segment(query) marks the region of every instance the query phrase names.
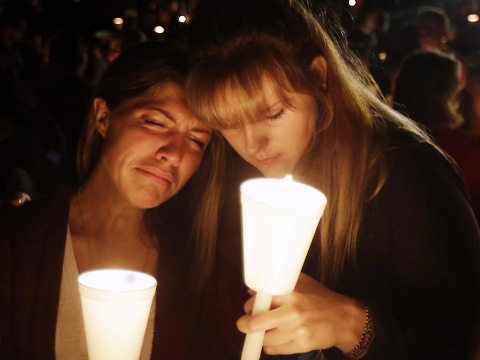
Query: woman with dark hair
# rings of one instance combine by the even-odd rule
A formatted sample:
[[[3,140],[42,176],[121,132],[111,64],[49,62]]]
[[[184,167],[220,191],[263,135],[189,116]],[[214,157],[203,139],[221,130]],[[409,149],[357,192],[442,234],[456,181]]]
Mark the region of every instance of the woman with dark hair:
[[[184,80],[187,70],[184,52],[174,45],[164,42],[146,42],[125,51],[111,64],[97,88],[91,109],[80,139],[77,163],[80,185],[71,191],[57,193],[10,209],[15,212],[7,223],[7,215],[3,215],[0,236],[0,358],[8,359],[88,359],[77,282],[78,273],[97,268],[121,268],[137,270],[152,274],[158,280],[157,295],[150,316],[144,341],[141,358],[185,359],[189,357],[186,342],[189,336],[188,315],[184,301],[190,301],[184,288],[194,294],[202,284],[200,280],[210,271],[208,254],[213,246],[210,241],[215,224],[205,219],[216,218],[216,206],[219,202],[215,189],[221,180],[217,171],[209,166],[222,152],[211,129],[197,120],[185,105]],[[192,257],[205,263],[204,267],[192,270],[195,276],[185,274],[184,264],[190,245],[194,250]],[[191,246],[188,242],[190,230],[195,234]],[[185,186],[192,176],[192,183]]]
[[[225,183],[225,199],[218,241],[216,266],[205,302],[210,305],[210,329],[216,330],[215,343],[205,347],[211,358],[236,359],[240,355],[243,337],[233,325],[243,312],[243,302],[246,314],[237,321],[238,329],[245,333],[266,331],[263,348],[266,355],[291,354],[291,359],[436,359],[468,359],[472,354],[472,342],[478,340],[473,331],[480,298],[480,236],[463,181],[440,150],[414,121],[391,109],[362,63],[349,49],[340,27],[306,0],[199,0],[193,13],[189,31],[193,57],[187,84],[187,103],[201,121],[222,133],[230,149],[228,161],[216,165],[230,170],[231,179]],[[315,186],[326,195],[328,202],[295,290],[290,294],[273,297],[272,310],[251,316],[254,295],[250,300],[242,282],[240,222],[237,185],[244,179],[254,176],[282,177],[291,173],[294,179]]]

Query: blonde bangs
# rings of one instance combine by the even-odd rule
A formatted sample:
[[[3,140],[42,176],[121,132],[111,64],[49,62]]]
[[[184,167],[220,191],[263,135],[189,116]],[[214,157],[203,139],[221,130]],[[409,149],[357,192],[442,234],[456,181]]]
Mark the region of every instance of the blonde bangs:
[[[266,83],[272,84],[277,96],[285,105],[289,107],[289,97],[288,93],[294,91],[294,84],[289,80],[285,70],[275,58],[264,53],[254,58],[244,56],[242,61],[237,61],[233,64],[224,60],[223,64],[200,64],[190,73],[187,83],[187,101],[190,108],[199,119],[212,128],[222,130],[240,127],[264,120],[270,104],[267,104],[264,89]],[[204,71],[207,67],[213,71]]]

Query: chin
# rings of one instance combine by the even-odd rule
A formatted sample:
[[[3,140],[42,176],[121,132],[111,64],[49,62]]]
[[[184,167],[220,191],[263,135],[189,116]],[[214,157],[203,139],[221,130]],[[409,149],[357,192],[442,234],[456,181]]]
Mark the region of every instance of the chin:
[[[162,204],[167,201],[170,197],[165,196],[161,196],[164,194],[160,194],[157,192],[153,193],[147,192],[148,193],[142,192],[133,198],[132,201],[138,208],[145,209],[149,209],[154,208]]]
[[[262,173],[265,177],[274,178],[283,178],[287,175],[292,174],[292,172],[291,171],[281,170],[270,169],[270,170],[261,171]]]

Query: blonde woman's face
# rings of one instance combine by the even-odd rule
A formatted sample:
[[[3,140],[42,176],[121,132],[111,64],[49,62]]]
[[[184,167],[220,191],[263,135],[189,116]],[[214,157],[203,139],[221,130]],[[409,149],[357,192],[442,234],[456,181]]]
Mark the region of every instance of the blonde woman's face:
[[[276,94],[272,84],[266,83],[263,89],[267,105],[264,118],[260,119],[251,119],[248,125],[221,131],[224,137],[241,157],[256,168],[266,177],[282,177],[293,172],[308,147],[314,132],[318,114],[317,102],[312,96],[301,93],[290,93],[289,106],[285,105]]]

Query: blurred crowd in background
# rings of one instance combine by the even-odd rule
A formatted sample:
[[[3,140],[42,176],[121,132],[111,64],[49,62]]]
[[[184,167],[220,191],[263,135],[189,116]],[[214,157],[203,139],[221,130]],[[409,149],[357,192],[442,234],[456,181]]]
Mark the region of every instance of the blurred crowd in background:
[[[87,113],[93,90],[108,65],[124,50],[133,44],[150,39],[182,39],[188,29],[190,4],[188,0],[4,0],[0,2],[0,202],[5,203],[19,190],[33,197],[75,184],[75,150],[81,124]],[[376,80],[382,93],[391,101],[393,107],[426,126],[441,146],[456,160],[470,190],[475,211],[479,214],[480,192],[480,83],[480,25],[477,1],[446,0],[440,1],[390,0],[316,0],[341,20],[351,48],[357,52]]]

